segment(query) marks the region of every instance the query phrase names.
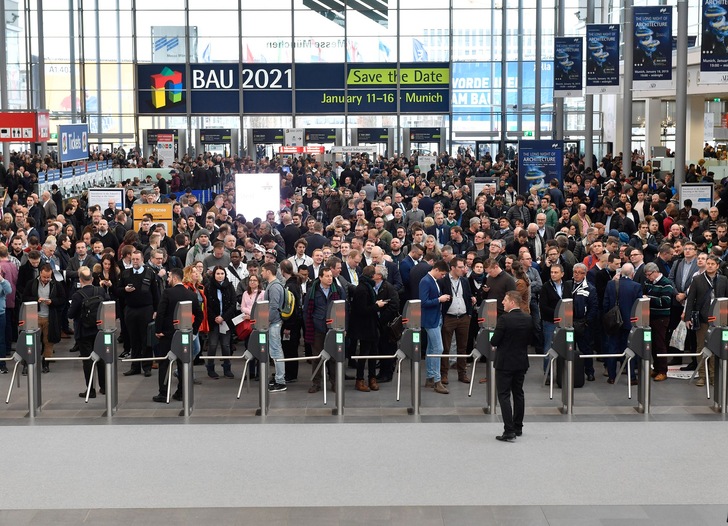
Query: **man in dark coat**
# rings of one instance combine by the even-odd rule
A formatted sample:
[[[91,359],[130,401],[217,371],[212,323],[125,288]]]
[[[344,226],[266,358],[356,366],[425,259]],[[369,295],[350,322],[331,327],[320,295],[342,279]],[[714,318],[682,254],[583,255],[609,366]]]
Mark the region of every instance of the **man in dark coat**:
[[[400,306],[399,301],[399,295],[393,285],[387,281],[387,267],[377,264],[373,278],[375,284],[374,289],[378,300],[386,301],[385,305],[379,312],[379,347],[381,354],[388,355],[393,355],[396,351],[398,342],[391,340],[387,325],[399,315]],[[380,370],[376,377],[377,381],[380,383],[390,382],[393,377],[395,362],[394,358],[393,359],[380,360]]]
[[[501,441],[511,441],[522,434],[525,405],[523,386],[526,372],[529,366],[527,346],[531,343],[532,332],[532,321],[530,315],[522,311],[520,293],[516,291],[508,291],[502,302],[506,312],[498,317],[496,328],[489,343],[497,347],[495,360],[496,378],[498,397],[504,424],[504,433],[495,437]],[[512,411],[510,398],[513,394],[513,409]]]
[[[63,285],[53,279],[53,272],[51,267],[48,263],[41,265],[39,276],[26,284],[22,297],[22,302],[38,302],[38,325],[41,331],[43,351],[42,356],[42,373],[50,373],[47,358],[52,357],[55,343],[59,342],[61,338],[61,323],[60,318],[62,309],[66,301],[66,297]]]
[[[197,293],[183,286],[183,271],[177,268],[169,270],[168,281],[168,286],[162,293],[159,303],[155,320],[155,334],[159,341],[157,349],[157,355],[163,358],[158,362],[159,384],[159,394],[153,397],[154,402],[166,403],[167,386],[166,381],[170,361],[164,358],[171,349],[172,338],[175,331],[174,325],[175,311],[178,304],[183,301],[192,301],[193,334],[197,333],[203,318],[203,312],[197,298]],[[179,401],[183,400],[179,382],[176,390],[172,398]],[[178,360],[178,382],[182,379],[181,365]]]

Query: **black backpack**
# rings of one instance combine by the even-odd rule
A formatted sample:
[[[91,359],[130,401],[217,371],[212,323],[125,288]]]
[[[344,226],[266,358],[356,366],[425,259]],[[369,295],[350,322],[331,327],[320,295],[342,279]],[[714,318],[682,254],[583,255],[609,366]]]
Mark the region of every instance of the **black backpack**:
[[[83,298],[79,320],[81,324],[84,328],[96,328],[97,326],[98,311],[100,304],[104,301],[98,288],[94,286],[94,291],[92,296],[87,296],[82,289],[79,291],[83,297]]]

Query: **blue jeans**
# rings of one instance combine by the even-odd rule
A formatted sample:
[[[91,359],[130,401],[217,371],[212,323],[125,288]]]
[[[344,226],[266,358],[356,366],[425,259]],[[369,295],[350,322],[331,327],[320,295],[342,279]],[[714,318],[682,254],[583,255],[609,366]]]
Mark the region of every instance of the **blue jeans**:
[[[543,334],[544,344],[543,353],[547,354],[551,347],[556,326],[555,324],[551,322],[543,321]],[[548,359],[544,359],[544,370],[545,372],[548,365]]]
[[[277,361],[278,360],[284,358],[282,346],[281,330],[282,328],[282,321],[270,324],[268,333],[269,343],[269,356],[274,360],[275,366],[275,381],[276,383],[285,385],[285,363]],[[261,382],[266,380],[261,378]]]
[[[441,381],[440,367],[441,359],[436,357],[430,357],[431,354],[443,354],[443,345],[441,332],[442,322],[441,318],[438,327],[432,328],[425,328],[427,339],[426,377],[429,379],[433,379],[436,383]]]
[[[0,358],[4,358],[8,356],[9,347],[10,341],[6,339],[6,314],[4,311],[0,316]],[[6,362],[2,361],[4,362],[0,362],[0,369],[6,369],[7,367]]]

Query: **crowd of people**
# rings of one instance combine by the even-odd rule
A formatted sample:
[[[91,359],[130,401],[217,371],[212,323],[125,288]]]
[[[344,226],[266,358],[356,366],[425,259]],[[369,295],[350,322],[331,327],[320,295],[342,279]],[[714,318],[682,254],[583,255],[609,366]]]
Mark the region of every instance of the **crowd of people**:
[[[222,360],[222,376],[209,356],[228,356],[246,346],[245,324],[256,301],[268,300],[270,357],[311,356],[312,368],[324,344],[327,306],[336,299],[347,301],[347,356],[394,354],[398,342],[391,325],[409,299],[421,299],[427,354],[468,354],[477,333],[477,309],[485,299],[496,299],[503,315],[503,301],[531,316],[532,344],[540,353],[549,351],[555,330],[554,309],[561,298],[573,298],[576,345],[582,354],[620,354],[627,344],[631,306],[638,297],[649,297],[654,354],[699,349],[706,333],[711,299],[728,294],[728,185],[716,183],[713,207],[698,210],[689,199],[680,201],[670,174],[655,173],[634,154],[624,163],[621,155],[587,160],[573,153],[565,155],[562,178],[551,180],[546,188],[518,192],[518,165],[501,155],[476,159],[468,149],[452,155],[443,152],[431,166],[418,166],[417,155],[388,158],[356,155],[349,160],[328,163],[310,157],[262,159],[204,154],[166,165],[153,157],[119,151],[105,154],[118,165],[158,168],[156,179],[123,181],[127,206],[88,206],[84,196],[64,196],[59,188],[37,195],[38,178],[54,161],[27,153],[14,155],[0,170],[0,181],[8,190],[0,231],[0,358],[17,338],[19,302],[37,301],[43,346],[42,372],[49,373],[55,343],[76,336],[75,350],[88,354],[92,332],[81,323],[84,299],[91,293],[116,301],[124,355],[136,358],[166,355],[171,331],[166,319],[175,300],[191,297],[200,311],[195,322],[195,353],[210,379],[235,378],[231,361]],[[234,172],[277,171],[281,182],[281,206],[260,219],[235,208]],[[460,383],[470,383],[466,359],[427,358],[426,387],[447,395],[452,370]],[[394,360],[351,360],[355,390],[368,393],[393,378]],[[268,390],[281,392],[298,379],[298,362],[276,362]],[[149,214],[133,218],[134,203],[172,203],[173,231]],[[594,382],[601,373],[611,385],[616,379],[618,360],[606,359],[603,364],[587,359],[584,364],[585,380]],[[669,364],[695,369],[696,361],[655,357],[653,371],[631,371],[665,381]],[[618,300],[625,325],[615,333],[606,331],[601,321]],[[123,374],[151,376],[157,362],[136,362]],[[211,202],[198,202],[193,189],[218,189]],[[481,176],[496,180],[474,196],[472,183]],[[707,182],[713,173],[685,167]],[[158,402],[167,391],[160,374]],[[700,369],[697,385],[705,385],[705,373]],[[319,377],[308,392],[322,389]]]

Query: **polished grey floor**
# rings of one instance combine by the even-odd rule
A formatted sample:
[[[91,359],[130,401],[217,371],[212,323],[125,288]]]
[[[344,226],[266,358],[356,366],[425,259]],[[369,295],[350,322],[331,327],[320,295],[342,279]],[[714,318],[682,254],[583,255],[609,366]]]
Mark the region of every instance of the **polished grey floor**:
[[[344,416],[332,416],[333,394],[325,407],[320,393],[307,394],[310,365],[301,365],[300,381],[271,396],[269,416],[257,417],[257,382],[237,400],[238,381],[208,379],[203,366],[194,368],[203,383],[196,388],[195,409],[189,420],[179,416],[180,403],[154,404],[158,377],[120,377],[118,413],[112,418],[105,417],[103,396],[86,403],[77,395],[83,388],[80,362],[52,364],[50,374],[42,375],[44,407],[36,420],[27,419],[25,379],[0,414],[5,453],[0,474],[0,524],[439,524],[548,524],[553,525],[670,524],[719,524],[728,518],[726,419],[713,411],[704,391],[679,378],[653,384],[652,414],[642,415],[635,410],[637,391],[629,401],[624,376],[615,387],[601,376],[576,391],[574,415],[560,414],[558,388],[550,401],[548,388],[541,385],[541,360],[534,360],[526,384],[527,412],[524,436],[506,445],[492,438],[502,430],[500,416],[483,414],[487,384],[475,384],[472,398],[467,396],[468,385],[452,381],[449,396],[423,390],[421,415],[409,415],[409,370],[402,374],[401,401],[396,400],[396,383],[384,384],[379,392],[359,393],[347,382]],[[6,394],[11,375],[0,375],[0,392]],[[57,355],[68,356],[69,341],[62,342]]]

